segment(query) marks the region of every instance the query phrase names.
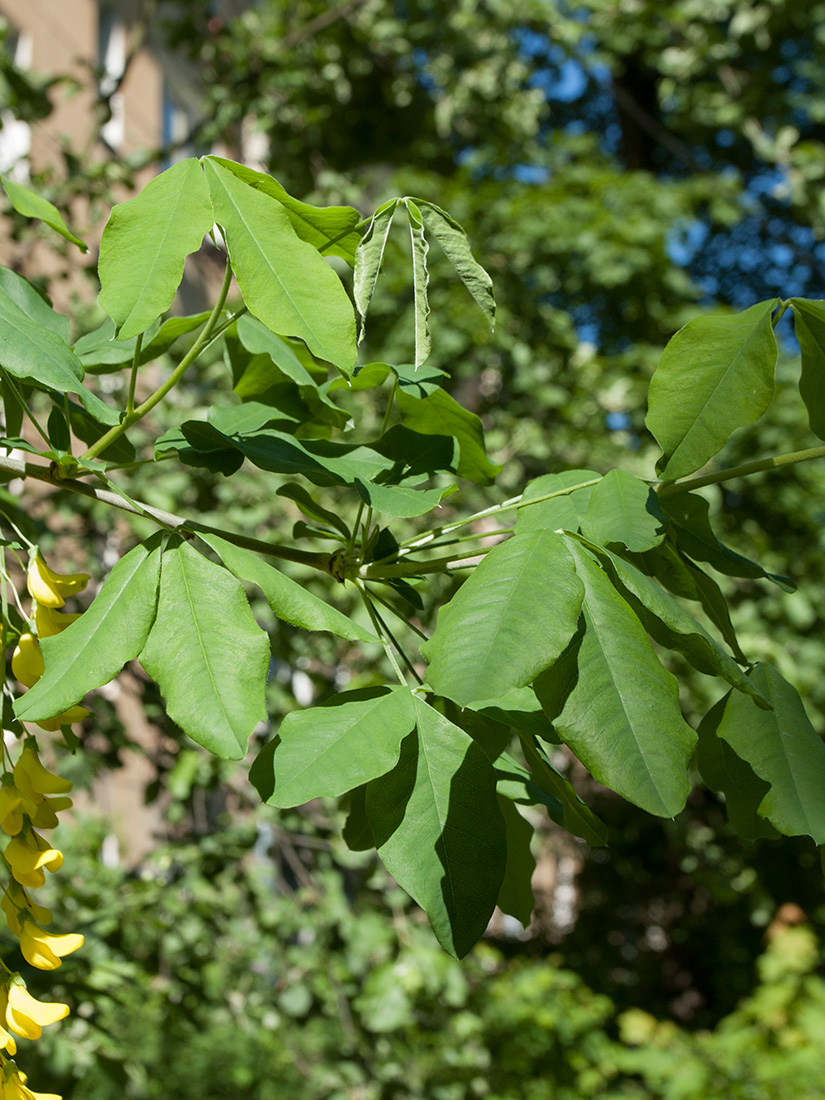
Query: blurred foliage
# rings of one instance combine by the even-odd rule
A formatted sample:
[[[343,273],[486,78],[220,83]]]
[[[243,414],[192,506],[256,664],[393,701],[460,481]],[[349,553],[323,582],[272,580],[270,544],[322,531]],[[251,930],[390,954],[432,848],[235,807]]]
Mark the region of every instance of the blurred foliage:
[[[619,1014],[609,998],[592,990],[556,956],[508,961],[484,944],[462,965],[447,957],[404,896],[370,860],[348,853],[335,837],[331,815],[318,808],[275,818],[269,811],[186,843],[160,848],[135,872],[102,866],[100,823],[81,823],[62,844],[72,855],[72,884],[54,900],[56,921],[87,929],[86,948],[60,971],[76,1011],[61,1028],[47,1034],[26,1056],[39,1085],[86,1099],[227,1096],[241,1090],[263,1100],[409,1100],[424,1096],[439,1100],[573,1100],[618,1098],[704,1100],[711,1096],[815,1100],[825,1083],[819,1038],[825,1025],[825,991],[819,946],[808,926],[771,928],[756,989],[712,1031],[688,1032],[637,1007]]]

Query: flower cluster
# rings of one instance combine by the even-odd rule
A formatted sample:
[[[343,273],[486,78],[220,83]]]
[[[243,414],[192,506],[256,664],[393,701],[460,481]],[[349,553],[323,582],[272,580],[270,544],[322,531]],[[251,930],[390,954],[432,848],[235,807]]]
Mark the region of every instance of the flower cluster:
[[[35,737],[28,736],[14,765],[0,776],[0,834],[9,837],[2,859],[9,874],[0,905],[11,933],[19,938],[22,955],[32,967],[52,971],[61,965],[62,958],[82,946],[82,934],[56,934],[45,930],[53,919],[50,910],[34,901],[30,893],[45,884],[47,872],[57,872],[63,864],[63,854],[41,835],[58,824],[58,813],[73,804],[67,795],[73,785],[42,765]],[[29,993],[23,978],[0,962],[0,1100],[62,1100],[54,1094],[36,1093],[27,1087],[27,1077],[12,1060],[17,1051],[17,1038],[38,1039],[44,1027],[68,1016],[69,1006],[58,1002],[40,1002]],[[12,657],[12,671],[23,687],[32,687],[43,674],[44,664],[38,639],[59,633],[79,616],[59,611],[67,598],[84,589],[89,577],[84,574],[64,575],[53,572],[36,551],[31,558],[26,584],[32,599],[32,631],[21,633]],[[84,718],[89,711],[78,706],[38,725],[50,731]],[[3,746],[8,760],[8,745]]]
[[[12,657],[12,672],[23,686],[31,688],[44,673],[44,663],[38,639],[56,635],[77,619],[80,615],[61,612],[57,610],[65,605],[65,597],[75,595],[84,589],[89,579],[88,574],[82,573],[67,575],[57,573],[50,569],[39,553],[33,553],[27,575],[27,587],[32,599],[32,617],[36,633],[26,632],[20,635]],[[35,723],[46,731],[56,731],[62,726],[80,721],[88,715],[88,710],[81,706],[75,706],[53,718]]]

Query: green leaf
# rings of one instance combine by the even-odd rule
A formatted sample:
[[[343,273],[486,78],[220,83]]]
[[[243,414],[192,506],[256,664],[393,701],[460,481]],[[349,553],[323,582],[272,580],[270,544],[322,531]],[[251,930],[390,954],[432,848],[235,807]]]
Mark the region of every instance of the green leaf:
[[[493,549],[445,607],[440,608],[436,632],[421,649],[429,663],[427,677],[434,690],[464,706],[479,700],[492,700],[513,688],[525,686],[554,661],[575,632],[583,591],[561,539],[554,532],[540,531],[514,537]]]
[[[255,465],[264,470],[289,475],[301,474],[317,485],[354,485],[356,477],[369,482],[380,472],[391,468],[393,463],[371,447],[363,446],[352,446],[320,440],[298,440],[284,433],[273,430],[264,430],[233,438],[230,442]]]
[[[492,330],[495,324],[495,304],[492,281],[485,269],[474,259],[465,230],[448,213],[426,200],[416,199],[417,209],[427,231],[436,239],[467,289],[481,310]]]
[[[521,739],[522,747],[531,776],[534,785],[561,804],[561,814],[558,818],[551,812],[553,819],[574,836],[579,837],[592,846],[603,846],[607,844],[608,831],[605,825],[578,795],[569,781],[561,775],[537,746],[533,738],[525,734]]]
[[[133,362],[137,337],[121,341],[115,338],[115,323],[108,317],[98,329],[86,334],[76,341],[73,349],[85,368],[96,373],[107,373],[107,368],[118,369]],[[138,362],[139,366],[152,361],[168,351],[181,335],[185,335],[206,323],[211,313],[205,312],[194,315],[167,318],[162,324],[154,323],[145,330]]]
[[[108,429],[86,411],[74,402],[70,401],[69,405],[71,426],[76,437],[89,446],[96,442]],[[121,464],[134,462],[136,456],[135,448],[124,434],[104,449],[99,457],[101,461]]]
[[[362,239],[356,228],[362,221],[360,213],[354,207],[344,206],[316,207],[293,198],[272,176],[256,171],[241,164],[219,157],[211,157],[214,161],[232,173],[245,183],[280,202],[284,207],[293,229],[299,238],[326,255],[337,255],[353,265],[356,249]]]
[[[237,322],[237,335],[244,347],[253,355],[262,354],[268,355],[282,373],[298,384],[315,386],[315,381],[301,362],[288,342],[269,329],[256,318],[245,314]]]
[[[97,595],[83,615],[59,634],[40,640],[45,666],[45,674],[16,704],[16,713],[24,721],[35,721],[56,715],[76,704],[89,692],[111,681],[128,661],[135,659],[143,648],[155,618],[160,570],[160,535],[155,535],[146,544],[138,545],[116,563]]]
[[[762,837],[773,838],[779,835],[766,819],[758,814],[758,809],[771,786],[759,778],[751,767],[735,753],[728,743],[717,736],[717,728],[724,713],[727,695],[713,706],[698,727],[697,763],[703,779],[709,788],[724,795],[727,815],[732,827],[743,840],[752,841]]]
[[[199,744],[223,759],[241,759],[246,751],[247,741],[258,722],[266,718],[265,689],[270,652],[267,634],[255,622],[240,583],[223,568],[208,561],[184,542],[169,545],[163,552],[157,615],[139,659],[147,673],[156,681],[165,700],[168,716]]]
[[[506,726],[536,734],[546,740],[554,740],[553,729],[543,712],[534,692],[527,687],[513,689],[493,700],[482,700],[474,702],[473,709],[486,717]]]
[[[664,538],[666,519],[659,506],[657,496],[650,486],[625,471],[615,469],[610,471],[592,489],[587,510],[581,521],[581,531],[589,540],[600,545],[622,544],[631,552],[644,552],[659,544]]]
[[[522,494],[521,502],[536,502],[519,508],[515,529],[516,534],[545,529],[577,531],[586,512],[594,485],[600,481],[602,475],[590,470],[571,470],[556,474],[543,475],[531,481]],[[574,488],[587,482],[594,482],[581,488]]]
[[[71,233],[58,209],[50,202],[20,184],[15,182],[4,176],[0,176],[5,191],[14,209],[23,216],[41,220],[62,237],[75,245],[84,253],[88,252],[88,247],[83,240]]]
[[[706,499],[694,493],[679,493],[660,497],[660,505],[673,522],[673,534],[679,548],[691,559],[707,563],[722,574],[739,577],[769,579],[786,591],[793,591],[795,586],[789,578],[768,573],[758,564],[733,551],[718,540],[712,528],[709,517],[710,504]]]
[[[135,197],[114,207],[102,235],[100,250],[99,275],[101,284],[100,305],[115,321],[118,338],[125,340],[144,332],[150,323],[169,308],[182,278],[186,257],[200,247],[204,237],[214,227],[209,192],[197,159],[187,157],[156,177]]]
[[[342,836],[348,848],[352,851],[367,851],[375,848],[375,842],[366,812],[366,785],[361,785],[349,793],[349,811],[342,832]]]
[[[297,806],[319,797],[337,797],[390,771],[398,761],[402,741],[416,726],[416,714],[410,689],[381,687],[343,693],[311,709],[289,713],[281,724],[274,748],[263,759],[260,755],[250,771],[250,779],[266,803],[282,808]]]
[[[490,462],[486,454],[483,428],[479,417],[463,408],[443,389],[436,389],[426,397],[420,398],[411,395],[401,386],[397,394],[397,405],[405,427],[422,434],[450,436],[458,440],[460,455],[457,470],[458,475],[482,485],[491,485],[502,468]]]
[[[273,612],[281,619],[303,629],[310,630],[327,631],[347,640],[373,642],[377,641],[374,635],[322,600],[250,551],[234,545],[215,535],[204,533],[199,535],[216,552],[227,567],[240,579],[257,585],[263,592]]]
[[[57,405],[53,405],[50,411],[47,424],[47,433],[51,446],[60,452],[67,453],[71,444],[70,434],[63,411]]]
[[[818,845],[825,843],[825,745],[813,728],[797,691],[770,664],[758,663],[749,673],[759,692],[774,705],[771,711],[758,709],[751,699],[739,693],[730,693],[716,730],[717,736],[728,743],[735,753],[770,787],[757,809],[784,835],[810,835]]]
[[[323,524],[327,524],[342,534],[345,539],[349,539],[350,533],[348,525],[339,515],[322,506],[300,485],[293,483],[287,483],[276,489],[276,495],[292,500],[307,518],[318,520]]]
[[[687,765],[697,737],[681,716],[676,679],[660,665],[642,625],[599,567],[579,544],[567,537],[566,542],[585,592],[582,607],[584,626],[574,650],[536,679],[533,687],[555,729],[599,782],[651,813],[670,818],[682,809],[690,789]],[[571,677],[572,661],[577,669]]]
[[[560,820],[562,813],[562,804],[557,798],[534,783],[529,771],[515,760],[509,753],[503,752],[496,762],[497,789],[498,795],[510,801],[526,805],[542,805],[546,807],[551,817],[556,821]]]
[[[69,319],[54,310],[47,298],[43,295],[23,277],[6,267],[0,267],[0,291],[13,301],[32,321],[53,332],[65,343],[69,342],[71,325]]]
[[[770,319],[779,300],[770,299],[735,315],[717,314],[695,318],[679,331],[666,346],[650,384],[647,425],[664,452],[656,466],[663,479],[675,479],[693,473],[721,450],[734,430],[756,422],[768,407],[774,392],[774,369],[778,352]]]
[[[399,518],[411,518],[425,514],[437,506],[443,497],[452,491],[452,485],[443,488],[419,489],[394,485],[379,485],[356,478],[355,485],[362,499],[373,509],[383,514]]]
[[[790,302],[794,315],[794,325],[801,352],[801,375],[799,385],[800,394],[808,411],[810,428],[821,439],[825,439],[825,301],[793,298]]]
[[[532,825],[522,817],[514,804],[509,799],[499,796],[498,803],[505,825],[506,846],[507,854],[504,875],[498,897],[497,904],[501,911],[516,918],[526,927],[529,923],[534,903],[531,882],[536,863],[531,851],[531,843],[534,832]]]
[[[744,664],[749,663],[739,644],[731,619],[726,599],[717,583],[707,574],[685,558],[685,563],[694,582],[697,596],[705,613],[720,632],[737,660]]]
[[[412,200],[405,198],[404,203],[408,214],[413,263],[413,277],[415,344],[414,364],[416,369],[424,363],[428,357],[431,349],[431,341],[428,323],[429,307],[427,290],[429,278],[427,267],[428,244],[424,232],[423,224],[419,210]]]
[[[382,264],[384,252],[395,211],[398,205],[398,199],[392,199],[378,208],[373,215],[366,232],[356,250],[354,264],[353,294],[360,321],[359,343],[363,340],[365,332],[365,320],[374,291]]]
[[[695,669],[708,675],[721,677],[738,690],[754,697],[758,705],[767,706],[766,702],[743,671],[714,638],[671,596],[627,561],[604,549],[610,576],[619,587],[620,593],[634,609],[649,633],[657,643],[667,648],[681,652]]]
[[[381,858],[395,879],[425,911],[440,943],[453,957],[463,957],[484,932],[495,907],[506,867],[506,842],[503,822],[496,795],[495,773],[481,748],[460,729],[416,696],[416,731],[404,740],[398,765],[388,774],[368,783],[366,794],[367,813]]]
[[[312,353],[334,364],[347,374],[351,373],[356,361],[355,322],[352,306],[336,274],[315,249],[297,236],[281,203],[244,183],[212,158],[206,158],[205,167],[215,211],[215,218],[222,228],[237,282],[249,310],[274,332],[303,340]]]

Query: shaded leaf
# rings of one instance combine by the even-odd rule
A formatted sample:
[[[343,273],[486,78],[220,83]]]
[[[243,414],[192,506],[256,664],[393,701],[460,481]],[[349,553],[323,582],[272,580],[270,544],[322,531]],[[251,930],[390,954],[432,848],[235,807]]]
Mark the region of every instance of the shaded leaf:
[[[793,298],[790,302],[794,315],[794,325],[801,352],[801,375],[799,385],[800,394],[808,411],[810,428],[821,439],[825,439],[825,301]]]
[[[362,499],[373,509],[383,514],[399,518],[411,518],[425,514],[438,505],[443,496],[452,490],[452,486],[428,489],[417,489],[404,486],[375,484],[356,478],[355,485]]]
[[[501,911],[516,918],[526,927],[529,923],[534,903],[531,882],[536,863],[531,851],[531,843],[534,832],[533,827],[521,815],[514,804],[509,799],[499,796],[498,803],[504,820],[507,854],[504,875],[498,897],[497,904]]]
[[[561,817],[552,816],[555,821],[573,835],[579,837],[592,846],[607,845],[608,831],[606,826],[578,795],[569,781],[554,767],[529,736],[521,736],[521,745],[535,786],[554,798],[561,806]]]
[[[769,664],[759,663],[748,673],[756,687],[773,705],[773,710],[761,710],[747,697],[739,693],[730,693],[716,729],[717,736],[728,743],[738,757],[748,763],[758,777],[771,786],[757,808],[784,835],[810,835],[818,845],[825,842],[825,800],[822,795],[825,785],[825,745],[812,727],[798,692]]]
[[[479,700],[492,700],[515,687],[523,687],[557,658],[575,632],[583,591],[561,539],[554,532],[542,531],[515,536],[491,550],[449,603],[440,608],[436,632],[421,649],[429,663],[427,678],[437,692],[464,706]]]
[[[638,619],[585,550],[570,537],[564,537],[585,591],[582,607],[584,627],[575,657],[577,673],[572,683],[568,664],[563,661],[538,677],[533,687],[556,730],[598,781],[649,812],[670,818],[681,810],[691,787],[686,768],[697,737],[681,716],[676,679],[661,666]]]
[[[495,774],[482,749],[460,729],[416,696],[415,701],[417,729],[403,741],[400,760],[392,772],[367,784],[366,798],[367,813],[381,858],[394,878],[426,912],[438,940],[451,955],[463,957],[484,932],[497,901],[506,866],[506,843],[503,822],[496,795]]]
[[[757,421],[768,407],[774,392],[774,369],[778,352],[770,319],[779,300],[772,299],[753,306],[738,314],[714,314],[696,318],[676,333],[663,352],[649,388],[649,408],[646,424],[664,452],[657,464],[657,470],[664,479],[676,479],[692,473],[701,467],[723,447],[733,431]]]
[[[463,408],[445,391],[439,388],[422,398],[413,396],[400,386],[397,395],[397,406],[405,426],[422,434],[451,436],[458,440],[460,455],[457,470],[458,475],[482,485],[491,485],[502,468],[490,462],[486,454],[483,428],[479,417]]]
[[[213,216],[208,189],[199,162],[187,157],[151,180],[137,196],[113,208],[101,239],[99,269],[101,288],[99,303],[116,324],[117,336],[125,340],[144,332],[150,323],[169,308],[182,278],[185,258],[200,247],[204,237],[213,228]]]
[[[343,693],[317,706],[288,714],[279,728],[276,747],[264,758],[259,756],[250,771],[250,778],[266,803],[283,808],[297,806],[319,797],[337,797],[390,771],[398,761],[402,741],[416,726],[416,714],[410,689],[381,687]]]
[[[59,336],[64,343],[69,343],[71,326],[69,318],[55,311],[46,297],[20,275],[6,267],[0,267],[0,291],[13,301],[31,320]]]
[[[427,264],[428,245],[424,232],[420,213],[413,200],[405,199],[404,203],[408,214],[413,263],[413,284],[415,345],[414,364],[416,369],[424,363],[428,357],[431,349],[431,341],[428,323],[429,307],[427,290],[429,279]]]
[[[208,561],[184,542],[169,545],[163,552],[157,615],[139,659],[147,673],[156,681],[165,700],[167,713],[193,740],[223,759],[240,759],[245,755],[247,742],[256,725],[266,717],[265,691],[270,649],[267,635],[255,622],[240,583],[223,568]]]

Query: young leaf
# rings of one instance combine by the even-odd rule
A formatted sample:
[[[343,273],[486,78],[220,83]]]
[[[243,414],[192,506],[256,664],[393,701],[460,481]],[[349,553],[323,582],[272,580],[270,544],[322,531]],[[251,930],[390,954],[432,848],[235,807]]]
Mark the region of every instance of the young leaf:
[[[592,488],[586,513],[581,520],[581,529],[586,538],[600,545],[623,544],[629,552],[644,552],[659,544],[664,538],[666,519],[659,506],[657,496],[650,486],[625,471],[615,469],[610,471]]]
[[[737,315],[715,314],[696,318],[675,334],[663,352],[649,389],[649,411],[645,422],[664,452],[657,464],[657,470],[664,479],[676,479],[692,473],[701,467],[723,447],[734,430],[758,421],[770,403],[774,390],[773,374],[778,352],[770,319],[779,300],[772,299],[753,306]]]
[[[582,839],[591,846],[603,846],[607,844],[608,831],[605,825],[577,794],[570,782],[556,770],[529,735],[521,735],[521,742],[526,761],[530,771],[533,784],[561,804],[561,815],[557,817],[550,813],[555,821],[573,835]]]
[[[297,236],[281,203],[244,183],[212,158],[206,158],[205,169],[217,221],[223,229],[234,273],[245,302],[250,311],[276,334],[300,338],[313,354],[334,364],[347,374],[351,373],[356,361],[355,322],[351,304],[338,277],[315,249]]]
[[[485,486],[493,483],[501,467],[490,462],[486,455],[483,428],[479,417],[462,407],[445,390],[438,388],[424,398],[413,397],[403,387],[399,387],[396,400],[404,425],[416,432],[424,434],[451,436],[459,441],[460,455],[457,470],[458,475]]]
[[[246,751],[247,742],[257,723],[266,717],[265,690],[270,651],[268,637],[253,618],[240,583],[227,570],[208,561],[184,542],[168,546],[163,552],[157,614],[139,660],[148,674],[156,681],[165,700],[167,713],[193,740],[223,759],[241,759]]]
[[[311,709],[289,713],[281,724],[277,738],[266,746],[250,769],[250,779],[266,803],[282,808],[297,806],[319,797],[337,797],[390,771],[398,761],[402,741],[416,726],[416,714],[410,689],[381,687],[343,693]]]
[[[495,324],[495,304],[492,281],[487,272],[474,258],[465,231],[448,213],[426,200],[416,199],[416,204],[425,228],[438,242],[467,289],[481,310],[492,330]]]
[[[384,252],[395,211],[398,205],[398,199],[392,199],[378,208],[373,215],[366,232],[356,250],[354,264],[353,294],[360,321],[359,343],[363,340],[365,332],[365,320],[381,268]]]
[[[240,579],[257,585],[263,592],[272,610],[279,618],[303,629],[327,631],[347,640],[373,642],[377,641],[374,635],[322,600],[250,551],[234,545],[215,535],[204,533],[199,536],[216,552],[227,567]]]
[[[87,693],[111,681],[128,661],[135,659],[143,648],[155,618],[160,566],[160,534],[137,546],[116,563],[94,600],[82,616],[58,634],[40,640],[46,670],[38,682],[16,702],[16,712],[23,721],[35,721],[61,713],[78,703]]]
[[[728,743],[717,736],[718,725],[724,713],[727,695],[713,706],[698,727],[697,765],[707,786],[724,795],[726,812],[731,825],[740,837],[749,842],[761,837],[774,838],[779,834],[758,811],[771,785],[759,779],[751,767],[735,753]]]
[[[533,827],[523,818],[514,804],[509,799],[499,796],[498,803],[505,825],[507,855],[504,875],[496,904],[503,912],[516,918],[526,927],[529,923],[534,901],[531,883],[536,863],[531,851],[531,843],[534,833]]]
[[[810,835],[818,845],[825,843],[825,802],[822,793],[825,788],[825,745],[812,727],[798,692],[769,664],[759,663],[749,673],[756,687],[773,706],[773,710],[761,710],[747,697],[739,693],[730,693],[716,730],[717,736],[728,743],[736,754],[770,787],[757,809],[784,835]]]
[[[801,375],[799,385],[800,394],[808,411],[810,428],[821,439],[825,439],[825,301],[793,298],[790,302],[794,315],[794,325],[801,352]]]
[[[361,214],[352,207],[344,206],[316,207],[293,198],[272,176],[254,170],[236,162],[219,157],[212,157],[214,161],[232,173],[245,183],[280,202],[285,209],[293,229],[299,238],[311,245],[323,254],[339,256],[352,265],[361,237],[356,228],[361,222]]]
[[[14,209],[25,217],[36,218],[42,221],[66,240],[74,244],[84,253],[88,252],[88,247],[83,240],[71,233],[58,209],[50,202],[18,183],[4,176],[0,176],[5,191]]]
[[[570,558],[559,536],[547,530],[516,536],[491,550],[449,603],[440,609],[436,631],[421,649],[429,663],[428,680],[434,690],[466,707],[478,700],[492,700],[511,689],[527,685],[556,659],[575,633],[583,592]]]
[[[150,323],[169,308],[182,278],[185,258],[199,248],[204,237],[213,227],[213,214],[208,190],[199,162],[192,157],[179,162],[156,177],[135,197],[114,207],[102,235],[100,250],[99,275],[101,284],[100,305],[116,323],[118,338],[125,340],[144,332]]]
[[[570,470],[557,474],[543,475],[529,482],[522,495],[521,502],[536,502],[519,508],[515,530],[517,534],[543,529],[577,531],[586,512],[594,486],[602,476],[592,470]],[[595,483],[579,488],[574,488],[588,482]]]
[[[484,932],[495,907],[506,868],[506,846],[504,826],[496,795],[495,773],[481,748],[460,729],[416,696],[416,731],[404,740],[398,764],[390,773],[367,784],[366,796],[367,813],[380,856],[395,879],[426,912],[438,940],[451,955],[463,957]]]
[[[681,716],[676,679],[662,667],[640,622],[598,566],[575,539],[564,538],[586,591],[581,608],[585,628],[577,651],[577,679],[562,686],[553,680],[563,671],[552,667],[535,681],[534,688],[557,732],[598,780],[643,809],[660,816],[671,817],[682,809],[690,789],[687,765],[697,737]]]
[[[429,278],[427,267],[428,244],[424,232],[423,224],[419,210],[413,201],[405,198],[404,202],[408,215],[412,250],[415,335],[415,345],[414,364],[416,370],[424,363],[430,354],[431,341],[428,323],[429,307],[427,290]]]

